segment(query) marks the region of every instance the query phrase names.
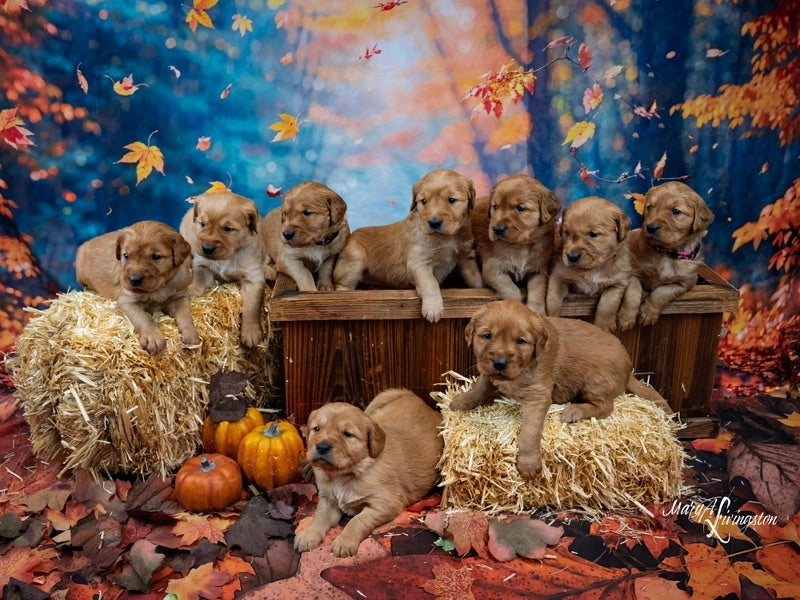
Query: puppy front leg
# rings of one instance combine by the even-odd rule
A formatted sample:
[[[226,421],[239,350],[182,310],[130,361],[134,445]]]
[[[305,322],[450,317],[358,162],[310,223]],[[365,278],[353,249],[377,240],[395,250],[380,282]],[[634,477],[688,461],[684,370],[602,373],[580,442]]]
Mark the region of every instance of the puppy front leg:
[[[302,261],[296,260],[284,260],[279,263],[278,270],[290,276],[295,282],[299,291],[304,292],[315,292],[317,290],[312,273],[306,268]]]
[[[336,261],[333,273],[333,279],[336,290],[354,290],[358,284],[362,277],[367,264],[366,250],[362,244],[354,238],[350,238]]]
[[[187,297],[181,297],[170,303],[166,308],[167,313],[175,319],[178,328],[181,335],[183,345],[192,348],[197,347],[201,344],[201,340],[195,329],[190,309],[190,304]]]
[[[618,328],[621,332],[632,328],[635,324],[642,298],[642,287],[641,282],[637,277],[633,277],[626,288],[624,294],[617,317]]]
[[[260,314],[265,284],[263,278],[259,278],[257,281],[247,280],[241,280],[241,290],[243,306],[242,311],[241,342],[247,347],[254,347],[258,345],[263,338],[263,334],[260,323]]]
[[[212,272],[203,265],[193,264],[193,278],[188,290],[188,294],[190,298],[203,293],[207,289],[212,286],[215,281],[215,278]]]
[[[166,342],[158,326],[151,315],[147,312],[137,303],[121,297],[118,301],[118,305],[122,312],[128,317],[132,324],[135,332],[138,334],[140,346],[148,352],[152,354],[160,352],[165,348]]]
[[[402,512],[403,506],[384,505],[380,508],[368,505],[348,522],[332,544],[332,553],[340,558],[357,555],[359,544],[379,526],[389,521]]]
[[[476,260],[474,254],[472,255],[463,257],[459,260],[458,265],[459,273],[470,288],[481,288],[485,286]]]
[[[555,317],[560,316],[563,300],[566,296],[568,292],[568,285],[558,274],[554,273],[549,276],[547,285],[546,304],[546,315]]]
[[[493,398],[496,393],[495,385],[485,376],[481,375],[473,386],[468,390],[455,397],[451,402],[449,406],[451,410],[467,411],[487,403]]]
[[[334,290],[333,277],[333,272],[336,259],[334,256],[328,256],[319,267],[317,278],[317,289],[320,291],[330,291]]]
[[[531,479],[538,475],[542,468],[541,453],[541,441],[543,425],[551,402],[549,395],[533,399],[526,399],[521,402],[522,414],[522,422],[518,438],[518,453],[516,465],[518,471],[523,478]]]
[[[296,535],[294,545],[295,550],[302,552],[315,548],[321,544],[329,530],[336,525],[342,517],[342,513],[338,506],[325,496],[320,496],[317,507],[311,522],[307,528]]]
[[[676,283],[659,286],[655,288],[642,303],[640,310],[640,322],[644,325],[652,325],[657,321],[662,311],[667,304],[687,291],[689,287]]]
[[[594,324],[598,327],[606,331],[612,332],[616,329],[617,321],[617,315],[624,295],[625,289],[620,287],[609,287],[601,293],[595,312]]]
[[[497,260],[490,258],[483,263],[483,271],[484,279],[487,285],[497,292],[500,297],[504,299],[520,302],[522,301],[522,296],[521,292],[508,273],[504,272],[501,266]]]
[[[439,283],[435,277],[431,268],[415,266],[409,264],[408,267],[410,277],[422,302],[421,315],[430,322],[438,322],[443,315],[444,309]]]
[[[546,315],[547,275],[544,273],[536,273],[528,279],[527,286],[527,294],[526,305],[535,312],[542,315]]]

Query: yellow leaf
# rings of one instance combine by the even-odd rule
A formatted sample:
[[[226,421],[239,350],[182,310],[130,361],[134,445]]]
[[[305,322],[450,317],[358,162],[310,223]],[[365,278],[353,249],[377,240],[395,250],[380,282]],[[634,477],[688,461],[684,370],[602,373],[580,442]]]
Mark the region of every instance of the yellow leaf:
[[[211,183],[211,187],[206,190],[206,193],[210,192],[227,191],[231,191],[227,185],[220,181],[213,181],[209,183]]]
[[[113,81],[113,91],[119,95],[126,96],[131,95],[137,91],[139,87],[147,84],[141,84],[133,85],[133,77],[131,73],[120,81]]]
[[[279,114],[281,120],[274,123],[269,126],[270,129],[278,132],[271,141],[274,142],[289,139],[295,139],[298,132],[299,125],[295,116],[284,113]]]
[[[134,142],[123,147],[131,151],[116,162],[119,163],[136,163],[137,185],[144,179],[148,177],[154,168],[163,175],[164,164],[162,151],[156,146],[150,146],[140,142]]]
[[[239,31],[239,32],[243,38],[247,31],[253,32],[252,20],[245,16],[236,14],[232,17],[233,21],[232,30],[235,31]]]
[[[796,412],[793,412],[784,419],[778,419],[779,422],[790,427],[800,427],[800,413]]]
[[[166,589],[167,594],[172,594],[179,600],[184,600],[204,598],[221,598],[221,587],[231,581],[232,577],[226,572],[214,569],[214,564],[210,562],[189,571],[188,575],[181,579],[170,579]]]
[[[734,538],[746,541],[751,542],[750,538],[743,533],[738,525],[734,522],[727,515],[718,514],[710,507],[697,502],[692,502],[693,506],[689,517],[694,522],[703,525],[708,535],[723,542],[727,542],[730,538]]]
[[[218,543],[224,543],[224,533],[232,524],[236,520],[217,517],[208,517],[191,514],[184,514],[172,529],[172,533],[181,537],[181,546],[189,546],[193,545],[201,539],[205,538],[213,544]]]
[[[641,215],[644,213],[645,195],[640,193],[629,192],[623,196],[627,198],[632,198],[634,201],[634,208],[637,213]]]
[[[595,130],[595,123],[591,122],[581,121],[571,127],[562,145],[572,142],[570,148],[573,149],[578,148],[594,136]]]

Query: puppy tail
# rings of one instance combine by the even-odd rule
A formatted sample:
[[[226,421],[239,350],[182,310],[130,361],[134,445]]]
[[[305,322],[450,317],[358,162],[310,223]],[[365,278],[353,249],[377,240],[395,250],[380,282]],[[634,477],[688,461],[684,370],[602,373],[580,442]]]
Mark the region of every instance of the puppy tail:
[[[661,408],[668,414],[673,414],[675,411],[670,407],[668,403],[659,393],[656,389],[640,381],[630,372],[626,385],[626,391],[653,402]]]

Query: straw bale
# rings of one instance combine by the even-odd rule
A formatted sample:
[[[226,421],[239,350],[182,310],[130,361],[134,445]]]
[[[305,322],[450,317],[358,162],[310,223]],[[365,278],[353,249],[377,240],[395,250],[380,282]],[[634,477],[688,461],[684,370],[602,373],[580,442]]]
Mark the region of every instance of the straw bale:
[[[682,473],[686,455],[675,434],[681,425],[649,401],[633,395],[625,395],[616,399],[613,414],[604,419],[591,419],[563,425],[559,414],[565,405],[551,405],[543,430],[541,446],[543,468],[540,476],[532,480],[524,480],[516,470],[517,440],[521,424],[521,409],[517,401],[505,397],[471,411],[454,411],[449,408],[450,400],[475,382],[455,373],[447,373],[446,390],[431,393],[442,411],[444,448],[440,465],[443,491],[442,506],[447,508],[485,511],[492,514],[525,512],[538,509],[575,510],[593,515],[608,511],[647,511],[646,505],[669,500],[685,494]]]
[[[201,427],[208,400],[208,385],[211,375],[220,370],[239,370],[249,375],[251,398],[256,405],[265,406],[272,391],[276,365],[275,344],[271,339],[260,349],[244,349],[239,342],[241,296],[237,286],[226,283],[192,300],[191,309],[197,331],[203,342],[200,349],[183,349],[174,319],[158,314],[156,319],[167,343],[164,352],[153,355],[141,349],[131,324],[114,303],[92,292],[72,292],[59,295],[47,309],[36,312],[17,340],[15,354],[7,359],[31,432],[33,451],[42,460],[60,460],[67,469],[84,468],[94,473],[167,474],[195,453],[201,440]],[[269,327],[265,310],[262,326]]]

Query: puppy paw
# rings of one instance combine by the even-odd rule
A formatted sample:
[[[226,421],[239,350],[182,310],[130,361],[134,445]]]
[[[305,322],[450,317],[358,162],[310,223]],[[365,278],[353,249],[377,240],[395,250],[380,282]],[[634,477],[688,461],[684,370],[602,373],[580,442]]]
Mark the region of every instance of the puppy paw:
[[[320,545],[324,539],[326,533],[314,530],[310,525],[309,527],[295,536],[294,547],[297,551],[302,552],[314,549]]]
[[[544,303],[532,301],[526,303],[526,306],[535,312],[540,315],[546,315],[546,308]]]
[[[600,315],[596,315],[594,325],[605,331],[612,332],[612,334],[615,330],[617,325],[616,320],[612,314],[612,316]]]
[[[158,328],[143,330],[139,336],[139,342],[141,347],[149,353],[153,354],[161,352],[166,347],[166,342],[162,334]]]
[[[245,328],[243,327],[241,332],[240,339],[241,342],[245,347],[252,348],[256,347],[263,340],[263,334],[259,328]]]
[[[561,419],[563,423],[571,423],[583,420],[585,416],[581,406],[577,404],[568,404],[562,412]]]
[[[626,331],[634,327],[636,323],[636,312],[622,312],[618,315],[617,328],[619,332]]]
[[[660,315],[660,309],[647,300],[645,300],[641,307],[639,315],[639,320],[642,325],[652,325],[657,321]]]
[[[542,466],[540,454],[529,456],[520,454],[517,458],[516,467],[521,476],[526,479],[533,479],[541,472]]]
[[[340,557],[356,556],[361,540],[352,537],[343,532],[332,542],[332,551],[335,556]]]
[[[318,282],[317,289],[319,291],[327,292],[332,291],[334,291],[335,287],[332,282]]]
[[[185,348],[194,349],[201,347],[202,341],[196,331],[191,331],[193,332],[182,333],[181,338],[182,344]]]
[[[451,400],[449,407],[451,410],[462,411],[470,410],[476,406],[477,406],[478,402],[474,394],[471,394],[469,390],[457,396]]]
[[[443,303],[441,296],[435,297],[426,297],[422,299],[422,316],[427,320],[434,323],[438,322],[442,318],[444,310]]]

